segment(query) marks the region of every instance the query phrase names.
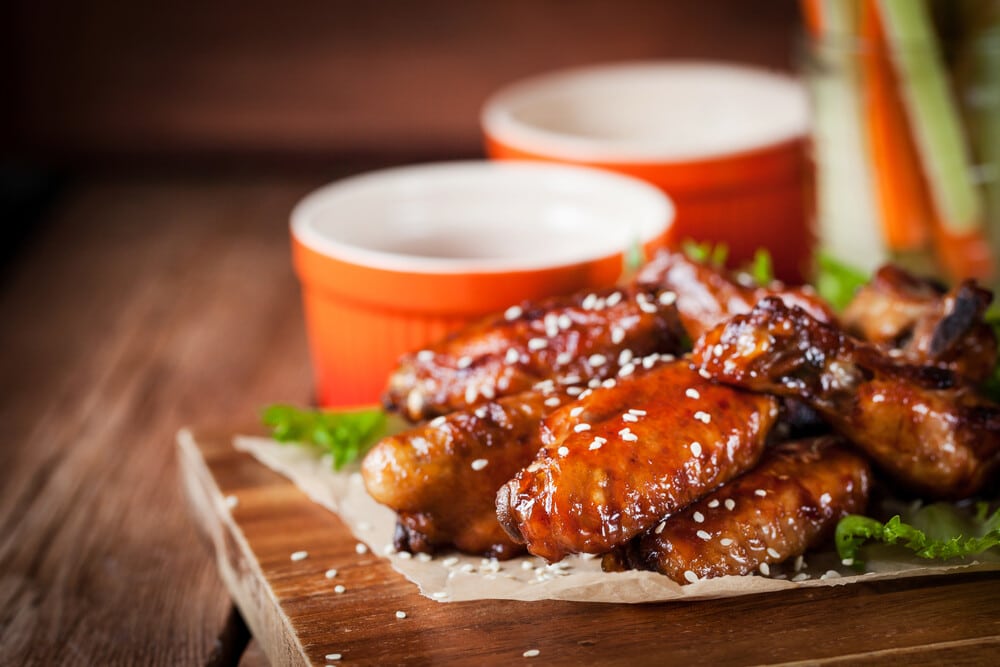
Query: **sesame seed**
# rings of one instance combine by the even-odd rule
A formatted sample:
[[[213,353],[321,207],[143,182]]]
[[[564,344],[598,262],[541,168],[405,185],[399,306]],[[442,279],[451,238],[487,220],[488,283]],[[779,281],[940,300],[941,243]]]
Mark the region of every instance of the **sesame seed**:
[[[624,413],[622,416],[622,420],[626,422],[631,422],[633,423],[638,422],[638,417],[630,413]]]
[[[522,315],[523,311],[520,306],[515,305],[510,307],[505,311],[504,316],[507,321],[514,320],[518,318]]]
[[[336,661],[341,659],[342,655],[338,653],[333,653],[325,655],[325,659],[328,660]]]
[[[557,324],[560,329],[566,330],[572,327],[573,322],[569,315],[564,313],[559,316],[557,320]]]
[[[617,325],[612,325],[611,330],[611,339],[614,344],[619,344],[625,340],[626,333],[624,329]]]
[[[635,370],[634,364],[628,363],[620,368],[618,375],[620,377],[625,377],[632,374]]]
[[[634,354],[631,349],[626,348],[621,351],[618,358],[618,364],[622,366],[630,362],[634,358]]]
[[[699,376],[700,376],[705,379],[711,380],[712,378],[711,374],[705,369],[703,368],[699,368],[698,371]]]
[[[406,612],[400,610],[395,612],[395,615],[397,619],[405,619],[407,616]]]
[[[633,433],[629,432],[621,435],[622,440],[629,442],[638,442],[638,436]]]
[[[560,446],[557,450],[557,454],[562,457],[564,457],[568,455],[569,451],[568,447],[564,446]]]
[[[403,560],[410,560],[413,556],[411,552],[407,551],[403,551],[401,552],[397,552],[398,557]],[[427,554],[421,553],[420,556],[427,556]]]
[[[696,535],[703,540],[707,541],[711,539],[711,534],[704,530],[700,530],[698,531],[697,531]]]
[[[467,368],[472,365],[473,360],[471,356],[463,356],[458,359],[456,364],[459,369],[463,369]]]
[[[667,306],[671,305],[676,302],[677,296],[675,292],[669,291],[665,291],[660,293],[658,300],[661,305]]]
[[[762,562],[759,566],[759,571],[765,576],[770,576],[770,569],[768,563]]]
[[[601,386],[601,381],[597,378],[592,378],[587,384],[588,388],[595,389]]]
[[[431,555],[427,553],[421,552],[416,555],[417,560],[424,563],[432,561]],[[409,553],[408,551],[403,553]]]
[[[582,400],[586,398],[592,394],[594,392],[590,389],[586,389],[586,390],[581,391],[578,396],[578,400]]]
[[[583,391],[583,389],[577,386],[571,386],[565,392],[571,396],[579,396]]]
[[[599,298],[595,302],[593,308],[596,312],[604,309],[606,305],[606,300]]]
[[[700,394],[697,389],[689,388],[685,390],[685,395],[690,398],[695,400],[700,399]]]
[[[417,360],[423,362],[429,362],[433,360],[435,355],[432,351],[424,349],[418,352],[416,356]]]
[[[582,300],[581,307],[585,310],[589,310],[593,308],[598,298],[596,294],[590,293]]]
[[[583,432],[591,430],[591,425],[588,423],[579,423],[574,426],[574,432]]]
[[[754,492],[755,495],[759,497],[766,497],[767,493],[765,490],[761,489],[756,489]]]
[[[820,500],[821,504],[826,505],[828,505],[831,501],[831,496],[829,493],[825,493],[821,495]]]
[[[543,338],[533,338],[528,341],[528,349],[531,351],[538,351],[544,349],[548,347],[548,341]]]
[[[429,422],[430,427],[438,428],[444,425],[446,421],[446,416],[438,416]]]
[[[506,351],[505,358],[505,362],[508,364],[513,364],[518,362],[520,358],[519,352],[514,348],[510,348]]]
[[[694,413],[694,418],[700,421],[705,424],[709,424],[711,421],[711,416],[709,413],[699,410]]]
[[[521,564],[521,568],[525,570],[529,570],[533,569],[533,565],[531,561],[529,560],[524,560]]]
[[[842,565],[847,566],[853,566],[854,564],[854,559],[852,558],[846,558],[842,559]]]
[[[390,556],[396,553],[396,550],[394,545],[390,543],[385,545],[382,550],[383,554],[387,556]]]
[[[729,498],[724,501],[724,504],[727,510],[732,511],[735,507],[735,502],[733,499]]]
[[[665,527],[665,521],[661,521],[656,527],[653,531],[657,534],[661,534]]]
[[[555,396],[547,398],[544,402],[544,405],[551,407],[555,407],[559,406],[561,402],[559,398]]]
[[[797,572],[803,569],[804,563],[804,558],[801,554],[795,558],[793,569]]]
[[[583,412],[584,408],[582,406],[578,406],[573,408],[572,408],[570,412],[570,416],[574,418],[578,416]]]
[[[334,593],[339,594],[343,594],[346,590],[345,586],[339,584],[334,587]]]
[[[484,458],[479,458],[471,461],[470,467],[475,471],[480,471],[484,469],[488,464],[488,460]]]
[[[801,582],[806,580],[810,578],[810,575],[804,572],[801,572],[792,577],[791,582]]]
[[[465,573],[473,573],[475,570],[475,566],[471,563],[464,563],[459,567],[459,571]]]
[[[619,291],[615,291],[607,297],[606,301],[606,305],[610,307],[615,305],[619,303],[622,299],[622,295]]]
[[[724,538],[720,539],[720,544],[725,547],[731,546],[734,542],[735,541],[731,538]]]
[[[596,367],[602,366],[607,363],[607,359],[605,355],[601,354],[592,354],[588,359],[589,365]]]
[[[471,404],[475,402],[478,395],[478,391],[476,386],[471,384],[467,386],[464,394],[464,398],[466,403]]]
[[[713,509],[719,507],[720,503],[721,502],[717,499],[711,499],[707,504],[708,507]]]
[[[578,384],[583,380],[577,375],[568,375],[563,377],[559,379],[560,384],[567,385]]]
[[[781,557],[780,553],[775,549],[773,547],[769,547],[767,550],[767,554],[771,557],[776,559],[780,559]]]
[[[637,409],[633,408],[628,410],[628,414],[629,413],[636,416],[645,416],[647,415],[647,411],[641,409]]]
[[[613,378],[609,378],[602,382],[601,386],[608,389],[613,388],[616,384],[616,380]]]
[[[698,581],[699,577],[691,570],[687,570],[683,573],[684,579],[690,583],[694,583]]]
[[[565,365],[571,362],[573,357],[570,353],[566,352],[562,352],[557,355],[556,360],[557,364],[561,365]]]
[[[308,552],[303,550],[304,551],[295,551],[290,555],[290,559],[297,562],[306,559],[308,556]]]
[[[357,554],[361,555],[367,553],[369,549],[364,543],[358,542],[355,546],[355,550]]]
[[[332,569],[328,569],[325,573],[325,577],[328,579],[332,579],[336,577],[338,573],[338,570],[334,568],[330,568]]]
[[[658,358],[656,355],[650,355],[643,358],[642,361],[642,365],[644,369],[648,370],[653,367],[656,362]]]
[[[653,314],[657,313],[657,307],[653,304],[647,301],[643,300],[644,301],[638,301],[638,305],[641,311],[646,313]]]
[[[479,418],[482,419],[486,417],[488,413],[486,406],[481,406],[474,411],[474,415]]]
[[[237,496],[233,495],[227,495],[225,498],[225,503],[228,509],[232,509],[236,508],[239,504],[239,500]]]
[[[702,452],[702,447],[700,443],[695,441],[690,443],[689,447],[690,451],[693,456],[697,457],[701,456]]]
[[[527,658],[536,657],[540,654],[540,650],[536,649],[531,649],[524,651],[522,655]]]
[[[835,570],[829,570],[823,574],[820,578],[826,580],[824,579],[838,578],[841,576],[840,573]]]
[[[692,516],[693,520],[697,523],[703,523],[705,519],[704,515],[700,512],[699,511],[695,511]]]
[[[606,441],[606,439],[599,437],[595,437],[589,446],[589,450],[596,450],[601,448]]]
[[[442,561],[442,565],[446,567],[453,567],[459,563],[459,558],[456,556],[449,556]]]

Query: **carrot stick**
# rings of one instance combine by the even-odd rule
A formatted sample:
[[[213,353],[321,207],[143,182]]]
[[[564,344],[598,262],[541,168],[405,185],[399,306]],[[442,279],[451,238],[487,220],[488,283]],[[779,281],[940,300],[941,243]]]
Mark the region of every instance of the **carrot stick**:
[[[804,23],[810,34],[814,37],[820,36],[823,31],[823,20],[821,4],[821,0],[800,0],[800,10],[802,14]]]
[[[985,235],[982,197],[971,180],[969,148],[962,133],[957,105],[949,89],[944,67],[926,3],[915,0],[878,0],[878,8],[904,102],[934,207],[934,237],[940,262],[953,278],[990,278],[993,270],[993,261]]]
[[[920,171],[920,162],[887,50],[884,34],[874,0],[866,0],[861,23],[861,57],[863,63],[867,127],[884,237],[889,250],[895,252],[911,252],[925,249],[929,241],[929,231],[933,216],[929,194]]]

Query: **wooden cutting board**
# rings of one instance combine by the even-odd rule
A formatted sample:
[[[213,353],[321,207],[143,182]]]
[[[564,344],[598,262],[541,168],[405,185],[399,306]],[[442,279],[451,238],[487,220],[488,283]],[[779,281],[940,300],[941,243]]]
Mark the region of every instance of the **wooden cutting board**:
[[[995,664],[1000,651],[1000,574],[993,572],[868,583],[696,602],[631,605],[501,601],[440,603],[426,598],[376,554],[357,552],[357,542],[338,517],[308,500],[292,483],[231,446],[231,431],[200,432],[178,444],[184,486],[193,514],[212,544],[220,575],[254,635],[273,664],[476,664],[726,665],[799,663],[820,664]]]

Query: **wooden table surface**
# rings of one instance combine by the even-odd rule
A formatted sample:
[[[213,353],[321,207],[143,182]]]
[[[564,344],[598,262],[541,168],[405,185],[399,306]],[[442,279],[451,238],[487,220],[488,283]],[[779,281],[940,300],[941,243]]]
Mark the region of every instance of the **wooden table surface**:
[[[240,624],[232,622],[230,598],[217,572],[211,548],[197,528],[182,496],[174,436],[185,424],[225,429],[252,421],[260,406],[275,401],[310,402],[310,380],[297,287],[290,267],[286,225],[288,211],[299,197],[335,173],[318,176],[111,175],[81,181],[57,200],[40,232],[31,238],[3,274],[0,289],[0,423],[5,442],[0,447],[0,664],[233,664],[238,658]],[[418,621],[424,643],[455,643],[446,653],[457,656],[464,642],[475,656],[477,641],[507,632],[510,645],[523,646],[516,633],[564,635],[584,644],[610,635],[592,619],[613,617],[615,632],[629,636],[628,649],[610,662],[655,664],[672,656],[685,664],[721,654],[730,663],[826,659],[836,663],[991,664],[1000,646],[1000,577],[976,575],[745,598],[734,601],[602,608],[566,603],[495,603],[453,607],[415,598],[412,605],[432,615]],[[410,662],[426,664],[441,651],[422,653],[419,641],[408,647]],[[381,584],[394,595],[415,595],[403,582],[387,579]],[[364,635],[375,649],[383,638],[374,619]],[[364,617],[364,600],[337,613]],[[564,664],[582,661],[585,652],[563,655]],[[445,618],[458,628],[431,627],[435,618]],[[244,663],[263,660],[259,648]],[[711,651],[699,652],[699,641],[711,643]],[[545,663],[562,661],[549,653]]]

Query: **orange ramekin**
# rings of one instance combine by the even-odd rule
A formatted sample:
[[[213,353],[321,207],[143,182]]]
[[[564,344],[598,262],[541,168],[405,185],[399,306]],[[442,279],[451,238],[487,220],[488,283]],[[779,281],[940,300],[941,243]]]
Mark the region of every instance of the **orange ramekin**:
[[[587,168],[536,163],[471,161],[400,167],[348,178],[311,193],[294,210],[291,217],[293,262],[302,285],[307,330],[320,406],[356,406],[377,403],[399,355],[418,348],[473,320],[524,300],[615,284],[622,273],[625,254],[638,245],[648,254],[663,246],[673,215],[673,205],[660,191],[636,179]]]
[[[747,263],[759,247],[770,251],[778,277],[794,282],[800,281],[810,259],[814,238],[807,221],[807,99],[800,85],[792,78],[749,67],[705,62],[646,62],[596,66],[547,74],[510,85],[494,94],[485,104],[481,118],[488,155],[497,159],[533,159],[599,167],[647,180],[669,194],[678,211],[667,239],[672,246],[687,239],[727,244],[731,264]]]

